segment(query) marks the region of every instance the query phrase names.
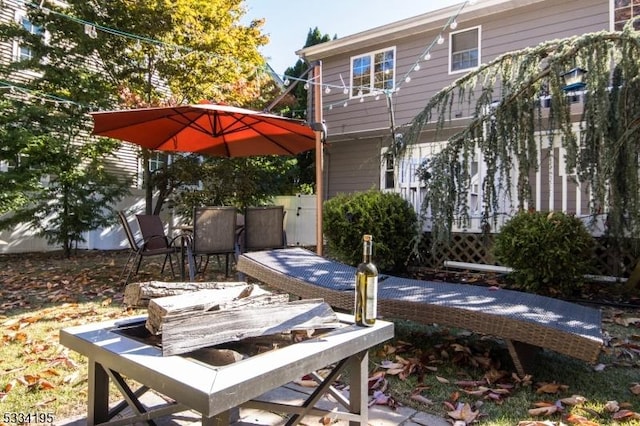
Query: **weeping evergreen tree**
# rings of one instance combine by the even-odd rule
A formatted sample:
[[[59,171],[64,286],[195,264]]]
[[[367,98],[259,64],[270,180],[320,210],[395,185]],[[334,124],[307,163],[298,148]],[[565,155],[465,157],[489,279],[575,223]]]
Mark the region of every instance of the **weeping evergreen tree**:
[[[591,194],[591,214],[607,213],[609,234],[614,238],[640,234],[640,181],[638,159],[640,147],[640,34],[629,25],[621,32],[600,32],[545,42],[537,46],[504,54],[464,76],[432,97],[405,132],[407,144],[422,142],[421,133],[429,123],[436,128],[436,141],[452,116],[452,110],[467,104],[474,112],[468,125],[448,139],[447,146],[429,161],[426,198],[423,206],[431,210],[434,241],[448,240],[454,220],[469,221],[470,162],[477,148],[482,154],[487,169],[483,183],[482,217],[484,225],[495,224],[499,208],[505,197],[516,200],[515,209],[524,209],[533,204],[530,177],[539,168],[538,155],[543,142],[553,137],[559,138],[566,153],[565,161],[567,173],[575,173],[581,185],[586,185]],[[564,90],[563,73],[577,66],[588,70],[584,80],[586,84],[582,117],[572,117],[570,100]],[[542,96],[550,96],[551,102],[545,116],[540,100]],[[580,126],[576,133],[574,125]]]

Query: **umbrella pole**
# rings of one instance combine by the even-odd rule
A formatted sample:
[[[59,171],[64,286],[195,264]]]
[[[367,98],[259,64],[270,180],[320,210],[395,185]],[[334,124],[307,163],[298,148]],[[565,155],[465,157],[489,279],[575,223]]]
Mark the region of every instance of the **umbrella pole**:
[[[323,160],[324,156],[323,151],[323,132],[316,130],[315,135],[316,148],[315,149],[316,195],[316,251],[319,256],[323,256],[323,235],[322,231],[323,223],[323,179]],[[314,103],[314,119],[316,123],[322,123],[323,119],[322,100],[322,86],[321,63],[319,60],[313,67],[313,78],[315,81],[313,93]]]

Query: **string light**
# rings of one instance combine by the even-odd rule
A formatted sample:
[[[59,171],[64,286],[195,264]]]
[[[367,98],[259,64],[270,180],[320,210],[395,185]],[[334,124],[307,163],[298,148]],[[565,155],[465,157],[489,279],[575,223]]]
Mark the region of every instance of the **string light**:
[[[62,104],[67,105],[72,105],[82,107],[79,103],[57,96],[26,88],[4,81],[0,81],[0,89],[9,90],[4,96],[12,99],[30,101],[36,100],[38,104],[43,105],[48,102],[52,102],[56,107]]]
[[[169,49],[173,49],[176,55],[196,53],[203,53],[192,49],[177,45],[165,43],[161,41],[138,35],[129,33],[90,22],[49,9],[40,5],[24,2],[30,6],[38,8],[45,14],[53,13],[83,25],[85,34],[92,39],[98,38],[98,31],[135,40],[135,44],[139,47],[143,43],[159,46]],[[453,29],[457,28],[457,17],[465,6],[475,4],[477,0],[467,0],[460,6],[455,15],[450,18],[439,33],[437,38],[429,45],[416,61],[414,65],[400,81],[408,84],[411,80],[410,73],[421,70],[419,62],[423,60],[427,61],[431,59],[430,51],[435,43],[444,44],[443,32],[448,28]],[[304,82],[305,89],[309,89],[311,84],[316,85],[312,80],[307,80],[284,74],[281,78],[277,76],[285,87],[290,85],[292,80]],[[341,85],[321,84],[326,94],[330,94],[332,88],[342,89],[344,95],[349,95],[349,89],[340,75]],[[368,86],[361,86],[357,92],[361,102],[364,101],[363,89],[374,95],[375,100],[380,100],[380,93]],[[205,54],[215,57],[240,63],[237,58],[219,55],[208,52]],[[389,96],[394,92],[400,91],[400,83],[392,90],[388,89],[382,92]],[[264,70],[264,67],[259,66],[253,71]],[[343,104],[344,108],[349,104],[346,99]],[[272,70],[267,62],[266,71]],[[385,73],[390,73],[391,69],[386,69]],[[61,100],[61,102],[72,102],[67,100]],[[277,75],[272,71],[271,75]]]

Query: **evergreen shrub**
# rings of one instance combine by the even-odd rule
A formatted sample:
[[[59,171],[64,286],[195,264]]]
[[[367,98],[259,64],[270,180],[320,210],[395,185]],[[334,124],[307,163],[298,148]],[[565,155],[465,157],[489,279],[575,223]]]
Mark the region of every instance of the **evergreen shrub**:
[[[402,270],[411,252],[412,244],[417,235],[417,216],[411,205],[397,194],[383,192],[376,190],[348,194],[341,194],[326,201],[323,208],[323,230],[331,256],[344,263],[355,266],[362,261],[362,236],[370,233],[373,237],[373,260],[380,271],[390,272]]]
[[[514,269],[510,276],[518,287],[530,292],[552,296],[569,297],[577,294],[583,282],[584,274],[588,273],[594,245],[594,240],[581,220],[572,215],[556,212],[522,211],[506,222],[495,239],[493,250],[496,259],[501,263]]]

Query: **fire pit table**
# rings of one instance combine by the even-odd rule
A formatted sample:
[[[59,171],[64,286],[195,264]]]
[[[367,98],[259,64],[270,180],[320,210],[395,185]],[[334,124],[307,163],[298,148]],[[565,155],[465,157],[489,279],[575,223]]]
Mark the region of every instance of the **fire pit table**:
[[[373,327],[358,327],[353,324],[352,316],[337,313],[341,327],[329,330],[313,338],[255,355],[225,366],[213,366],[187,355],[162,356],[161,348],[136,337],[131,331],[144,327],[145,316],[95,323],[62,329],[60,333],[60,343],[88,358],[88,401],[87,424],[127,424],[151,419],[190,409],[201,413],[203,425],[228,425],[230,421],[230,409],[244,405],[291,414],[287,424],[295,425],[307,414],[321,415],[328,413],[313,407],[325,393],[330,393],[345,407],[345,411],[331,411],[331,415],[357,424],[366,425],[368,421],[368,349],[393,337],[393,323],[378,320]],[[320,384],[301,406],[295,406],[252,400],[267,392],[300,378],[310,373]],[[138,398],[151,389],[176,401],[149,410],[141,404]],[[348,371],[350,394],[348,400],[331,385],[343,370]],[[114,383],[124,398],[121,403],[109,410],[109,381]],[[123,420],[113,418],[129,405],[134,415]],[[328,366],[333,367],[324,379],[314,372]],[[134,391],[127,383],[125,377],[139,383],[140,387]]]

